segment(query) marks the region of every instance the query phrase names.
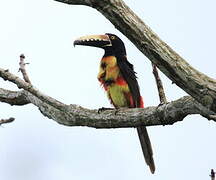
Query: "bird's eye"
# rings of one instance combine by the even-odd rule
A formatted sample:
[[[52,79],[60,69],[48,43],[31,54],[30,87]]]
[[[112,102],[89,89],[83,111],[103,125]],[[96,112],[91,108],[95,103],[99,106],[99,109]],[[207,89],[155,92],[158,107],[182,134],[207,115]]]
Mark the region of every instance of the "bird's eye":
[[[114,40],[115,38],[115,36],[111,36],[111,39]]]

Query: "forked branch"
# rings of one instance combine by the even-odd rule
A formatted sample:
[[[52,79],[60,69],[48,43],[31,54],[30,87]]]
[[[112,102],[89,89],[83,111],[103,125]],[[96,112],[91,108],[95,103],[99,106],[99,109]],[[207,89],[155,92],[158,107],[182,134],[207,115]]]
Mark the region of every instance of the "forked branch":
[[[83,4],[94,8],[101,12],[106,17],[124,34],[165,74],[175,83],[191,95],[192,97],[186,96],[174,101],[162,105],[158,107],[149,107],[142,109],[123,109],[118,111],[117,116],[114,111],[108,111],[98,114],[96,110],[89,110],[76,105],[67,105],[43,94],[29,83],[30,81],[26,82],[4,69],[0,69],[0,77],[17,85],[17,87],[23,89],[22,91],[11,91],[4,89],[0,89],[0,101],[13,105],[23,105],[31,103],[38,107],[42,114],[52,119],[61,124],[72,126],[85,126],[99,128],[112,128],[145,126],[162,125],[166,125],[181,121],[189,114],[199,114],[210,120],[216,121],[216,94],[216,81],[199,72],[192,67],[159,38],[156,34],[152,32],[148,26],[130,10],[122,0],[99,0],[57,0],[57,1],[69,4]]]
[[[195,100],[188,96],[184,97],[172,102],[164,104],[158,107],[152,107],[132,109],[120,109],[116,115],[115,110],[107,111],[98,114],[98,110],[91,110],[75,105],[67,105],[56,100],[55,99],[45,95],[28,83],[27,83],[18,77],[0,68],[0,77],[1,77],[17,85],[16,86],[25,90],[19,91],[11,91],[3,89],[0,89],[0,101],[13,105],[22,105],[26,104],[31,103],[38,107],[42,114],[47,117],[61,124],[69,126],[85,126],[97,128],[114,128],[131,127],[135,127],[143,125],[147,126],[160,125],[166,125],[175,123],[184,119],[187,115],[192,114],[200,114],[210,120],[211,119],[216,121],[215,114],[209,111]]]

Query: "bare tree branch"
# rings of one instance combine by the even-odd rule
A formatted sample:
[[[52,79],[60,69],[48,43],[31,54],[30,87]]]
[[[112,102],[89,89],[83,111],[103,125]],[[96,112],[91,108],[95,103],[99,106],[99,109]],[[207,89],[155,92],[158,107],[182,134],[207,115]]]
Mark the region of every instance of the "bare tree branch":
[[[56,1],[68,4],[81,5],[85,5],[94,8],[100,12],[121,32],[131,40],[137,48],[153,62],[170,80],[181,88],[193,97],[199,102],[208,108],[215,112],[216,112],[216,80],[209,77],[200,72],[191,66],[181,57],[164,42],[132,11],[122,0],[60,0],[54,0]]]
[[[31,102],[27,100],[26,95],[27,92],[23,91],[12,91],[1,88],[0,89],[0,102],[2,102],[12,105],[25,105],[30,103]]]
[[[97,128],[114,128],[131,127],[135,127],[143,125],[147,126],[160,125],[165,125],[172,124],[176,122],[181,121],[189,114],[200,114],[206,118],[216,121],[216,114],[209,111],[195,100],[188,96],[186,96],[175,101],[170,102],[158,107],[153,107],[130,109],[120,109],[116,115],[115,110],[108,111],[98,114],[98,110],[91,110],[75,105],[67,105],[60,102],[50,97],[45,95],[28,83],[27,83],[18,77],[0,68],[0,77],[4,78],[4,79],[14,83],[20,88],[25,89],[22,91],[11,91],[3,89],[0,89],[0,99],[3,102],[15,105],[19,105],[31,103],[38,107],[42,114],[47,117],[61,124],[69,126],[85,126]],[[13,99],[15,102],[11,102]]]
[[[12,82],[17,85],[18,88],[22,88],[27,91],[39,98],[40,100],[45,102],[51,105],[56,107],[57,108],[64,108],[64,104],[50,97],[46,96],[33,87],[32,85],[24,81],[18,77],[14,75],[7,70],[0,68],[0,77],[1,77],[5,80]]]
[[[31,84],[31,82],[28,75],[26,70],[25,67],[26,64],[30,64],[29,63],[25,63],[24,61],[25,57],[24,54],[22,54],[20,55],[20,59],[19,66],[20,64],[19,72],[20,70],[23,76],[23,78],[25,81],[26,82],[30,84]]]
[[[8,119],[1,119],[0,122],[0,126],[3,124],[10,123],[14,121],[16,119],[12,117]]]
[[[157,69],[156,65],[155,65],[152,63],[153,72],[155,79],[158,91],[160,101],[160,105],[161,104],[167,103],[167,101],[165,93],[162,82]]]
[[[93,0],[58,0],[58,1],[70,4],[82,4],[90,6],[97,9],[103,14],[121,31],[154,63],[174,82],[195,98],[187,96],[181,98],[175,101],[170,102],[158,107],[149,107],[142,109],[120,109],[116,115],[114,111],[108,111],[98,114],[96,110],[91,110],[75,105],[67,105],[43,94],[29,83],[24,81],[6,70],[0,68],[0,77],[13,83],[24,90],[20,91],[11,91],[4,89],[0,89],[0,101],[13,105],[23,105],[31,103],[38,107],[43,115],[54,120],[59,123],[69,126],[85,126],[99,128],[113,128],[145,126],[162,125],[166,125],[181,121],[189,114],[199,114],[208,119],[216,121],[216,114],[208,109],[209,107],[214,111],[215,86],[215,80],[211,79],[195,70],[170,48],[155,35],[121,0],[103,0],[99,1]],[[198,103],[196,100],[200,101],[205,107]]]

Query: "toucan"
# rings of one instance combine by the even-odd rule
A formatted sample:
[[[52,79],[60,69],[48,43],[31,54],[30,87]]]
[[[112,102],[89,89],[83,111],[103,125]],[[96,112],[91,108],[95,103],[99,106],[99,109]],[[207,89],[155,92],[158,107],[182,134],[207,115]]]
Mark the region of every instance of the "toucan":
[[[105,52],[100,62],[99,72],[97,77],[102,86],[106,92],[111,104],[117,109],[122,108],[144,108],[144,102],[142,96],[140,95],[140,91],[135,71],[133,66],[127,59],[125,46],[123,42],[119,37],[111,33],[107,33],[103,35],[95,35],[83,36],[79,38],[74,41],[74,45],[78,45],[91,46],[104,49]],[[154,163],[152,147],[149,136],[147,130],[145,126],[138,126],[137,129],[138,134],[141,146],[145,160],[151,171],[153,174],[155,171],[155,163]]]

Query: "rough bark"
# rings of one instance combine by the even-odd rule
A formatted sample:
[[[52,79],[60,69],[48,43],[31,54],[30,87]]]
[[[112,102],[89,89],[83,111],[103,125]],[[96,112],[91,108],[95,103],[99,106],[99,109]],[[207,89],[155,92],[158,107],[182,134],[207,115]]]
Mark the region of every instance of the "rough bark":
[[[216,80],[209,77],[198,71],[191,66],[181,57],[164,42],[132,11],[122,0],[58,0],[54,0],[56,1],[68,4],[75,5],[85,5],[96,9],[100,12],[121,32],[133,42],[136,47],[166,75],[171,81],[177,85],[203,105],[208,108],[215,112],[216,112]]]
[[[159,98],[160,100],[160,104],[162,104],[167,103],[167,99],[165,93],[162,81],[159,75],[159,73],[157,69],[156,64],[155,66],[152,62],[153,73],[156,83],[158,91]]]
[[[144,109],[120,109],[116,115],[115,110],[107,111],[100,113],[96,110],[91,110],[75,105],[67,105],[43,94],[29,83],[24,81],[6,70],[0,68],[0,77],[17,85],[18,88],[25,89],[20,91],[12,91],[0,88],[0,101],[6,103],[13,105],[25,105],[31,103],[38,107],[43,115],[61,124],[69,126],[85,126],[97,128],[113,128],[145,126],[164,125],[172,124],[176,122],[181,121],[188,115],[193,114],[199,114],[207,119],[216,121],[216,108],[214,104],[216,96],[215,91],[216,81],[199,72],[192,67],[167,45],[142,22],[121,0],[65,0],[55,0],[63,3],[85,5],[95,8],[99,11],[106,17],[124,34],[163,72],[175,83],[191,95],[193,97],[186,96],[172,102],[164,104],[158,107],[148,107]]]
[[[30,84],[24,81],[11,73],[0,68],[0,77],[4,78],[4,79],[14,83],[20,88],[25,89],[21,91],[11,91],[4,89],[0,88],[0,101],[13,105],[23,105],[31,103],[38,107],[42,114],[47,117],[54,120],[59,123],[64,125],[71,126],[85,126],[97,128],[116,128],[131,127],[135,127],[143,125],[147,126],[160,125],[165,125],[172,124],[176,122],[181,121],[188,115],[193,114],[200,114],[208,119],[216,121],[215,114],[209,111],[190,96],[186,96],[174,101],[162,105],[158,107],[153,107],[130,109],[120,109],[116,115],[115,110],[105,111],[101,113],[98,113],[98,110],[91,110],[75,105],[67,105],[56,100],[50,97],[45,95],[35,88]]]

